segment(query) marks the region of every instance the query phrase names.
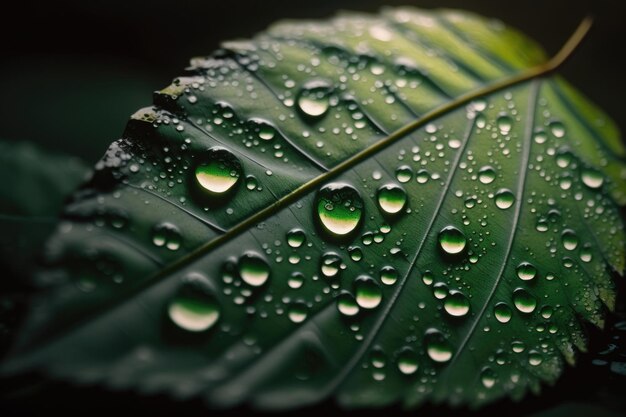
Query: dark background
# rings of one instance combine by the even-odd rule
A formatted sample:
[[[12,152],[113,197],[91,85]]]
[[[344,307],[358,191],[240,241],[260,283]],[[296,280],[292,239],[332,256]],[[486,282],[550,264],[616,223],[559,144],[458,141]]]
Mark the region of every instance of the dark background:
[[[271,1],[153,0],[146,2],[127,0],[76,0],[31,2],[19,1],[3,6],[0,25],[0,140],[38,142],[43,148],[80,157],[91,165],[101,156],[110,142],[120,136],[129,117],[135,110],[151,104],[153,91],[164,87],[184,69],[190,57],[209,54],[224,40],[250,37],[277,20],[287,18],[327,18],[339,9],[375,12],[384,6],[409,4],[427,8],[446,7],[467,9],[487,16],[496,17],[530,35],[551,54],[556,52],[585,15],[595,16],[595,24],[590,36],[560,72],[615,119],[625,132],[624,97],[626,82],[624,66],[624,41],[626,33],[626,0],[575,1],[571,0],[518,1],[506,0],[406,0],[402,1],[360,0]],[[467,415],[601,417],[626,415],[626,368],[619,372],[610,369],[612,363],[626,363],[626,317],[622,285],[618,314],[609,318],[606,333],[590,330],[592,344],[589,354],[582,356],[579,367],[568,369],[555,387],[545,389],[541,397],[530,396],[517,405],[506,400],[474,414],[468,411],[429,406],[416,412],[423,416],[463,416]],[[80,389],[67,385],[45,383],[3,400],[1,395],[12,387],[0,385],[0,415],[47,415],[66,412],[94,415],[110,415],[118,412],[157,415],[204,415],[208,413],[199,402],[176,404],[164,397],[148,398],[130,393],[108,393],[96,388]],[[297,413],[316,416],[336,411],[331,402]],[[394,415],[400,411],[392,408],[384,413]],[[382,413],[362,413],[358,416]]]
[[[592,14],[596,19],[592,33],[570,62],[562,69],[562,73],[615,119],[624,132],[626,128],[622,95],[626,92],[626,79],[623,65],[626,34],[626,2],[619,0],[576,1],[572,0],[516,1],[506,0],[320,0],[310,1],[288,0],[179,0],[175,1],[153,0],[148,2],[127,0],[70,0],[33,2],[18,0],[2,11],[0,69],[0,140],[29,140],[41,143],[44,147],[83,157],[91,164],[101,156],[109,143],[121,134],[128,118],[135,110],[150,105],[152,91],[163,88],[182,72],[190,57],[209,54],[224,40],[249,37],[277,20],[287,18],[325,18],[342,9],[374,12],[385,6],[408,4],[429,8],[444,7],[468,9],[487,16],[496,17],[526,33],[539,42],[551,54],[557,51],[585,15]]]

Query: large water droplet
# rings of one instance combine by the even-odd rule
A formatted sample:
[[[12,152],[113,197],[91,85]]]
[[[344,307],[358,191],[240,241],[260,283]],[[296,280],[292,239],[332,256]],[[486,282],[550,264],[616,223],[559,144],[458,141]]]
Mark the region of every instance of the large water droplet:
[[[397,214],[405,207],[407,200],[407,195],[403,188],[394,184],[388,184],[380,187],[378,191],[378,202],[379,206],[384,213],[391,214]]]
[[[537,274],[537,270],[535,266],[527,262],[521,262],[516,269],[517,276],[522,280],[528,281],[534,279]]]
[[[266,283],[270,275],[270,269],[268,264],[260,255],[255,252],[250,251],[245,253],[240,257],[238,262],[239,268],[239,273],[243,281],[249,285],[255,287],[259,287]]]
[[[510,190],[506,189],[501,189],[496,193],[495,198],[495,203],[498,208],[503,209],[507,209],[511,207],[515,201],[515,196]]]
[[[206,161],[196,166],[195,171],[196,180],[204,189],[213,194],[220,195],[230,191],[239,180],[242,173],[242,169],[240,161],[229,151],[223,148],[217,147],[207,150]]]
[[[366,275],[361,275],[355,281],[355,290],[357,303],[361,308],[368,309],[373,309],[377,307],[382,300],[382,291],[380,287],[373,278]]]
[[[456,317],[460,317],[464,316],[468,313],[470,309],[470,305],[469,301],[465,295],[459,291],[452,290],[454,291],[450,291],[444,302],[444,308],[446,312],[452,316]]]
[[[501,303],[497,303],[494,307],[494,315],[499,322],[502,323],[508,323],[511,319],[512,315],[512,311],[510,307],[505,303],[503,302],[499,302]]]
[[[442,363],[450,360],[453,354],[452,347],[446,338],[439,330],[431,328],[425,332],[425,338],[424,338],[428,356],[434,361]]]
[[[167,222],[164,222],[157,225],[153,230],[152,240],[154,245],[158,247],[165,247],[170,250],[174,251],[179,249],[181,245],[182,239],[179,229],[171,223]]]
[[[363,212],[363,202],[359,193],[352,187],[343,183],[332,183],[323,187],[318,193],[316,200],[316,210],[318,218],[323,228],[333,236],[346,236],[355,230],[359,224],[361,220]]]
[[[409,375],[414,374],[418,369],[418,357],[416,353],[413,349],[409,347],[405,347],[399,352],[397,362],[398,368],[402,374]]]
[[[585,168],[581,170],[581,178],[584,184],[588,187],[592,189],[596,189],[601,187],[604,183],[604,179],[602,175],[599,171],[589,168]]]
[[[173,299],[169,303],[167,309],[168,316],[174,324],[183,329],[192,332],[201,332],[212,328],[218,320],[220,316],[220,307],[213,293],[210,283],[206,277],[196,273],[191,273],[184,278],[182,283]]]
[[[461,253],[465,249],[466,243],[466,237],[460,230],[453,226],[446,226],[440,231],[438,236],[438,240],[440,247],[445,253],[453,255]]]
[[[311,80],[304,84],[297,97],[297,105],[302,114],[311,118],[318,118],[323,116],[328,110],[330,106],[329,96],[332,89],[331,85],[327,82],[322,80]]]
[[[513,301],[515,306],[520,312],[525,313],[530,313],[534,311],[537,305],[537,301],[534,296],[533,296],[523,288],[517,288],[513,293]]]

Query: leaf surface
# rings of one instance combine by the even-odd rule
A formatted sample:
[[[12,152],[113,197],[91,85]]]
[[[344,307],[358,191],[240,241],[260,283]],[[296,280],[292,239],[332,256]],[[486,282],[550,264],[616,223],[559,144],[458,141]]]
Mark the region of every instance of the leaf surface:
[[[194,59],[189,73],[155,95],[155,106],[136,112],[122,139],[114,142],[96,168],[94,178],[66,209],[66,220],[49,243],[50,269],[38,278],[48,290],[37,300],[4,372],[43,369],[58,377],[186,397],[202,395],[213,408],[246,404],[271,409],[299,407],[333,397],[346,407],[380,406],[400,402],[412,407],[426,400],[476,405],[506,396],[518,399],[544,382],[552,382],[586,345],[581,318],[602,327],[604,312],[614,306],[615,290],[610,271],[624,271],[624,229],[617,204],[626,202],[624,149],[613,123],[561,79],[539,73],[522,82],[518,75],[545,62],[543,51],[525,37],[502,24],[460,12],[390,9],[379,16],[344,14],[326,22],[282,22],[250,41],[229,42],[211,57]]]

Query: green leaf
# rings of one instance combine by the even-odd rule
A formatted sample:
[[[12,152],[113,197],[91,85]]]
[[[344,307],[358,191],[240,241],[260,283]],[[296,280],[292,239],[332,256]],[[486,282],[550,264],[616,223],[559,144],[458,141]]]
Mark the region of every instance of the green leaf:
[[[249,41],[228,42],[211,57],[194,59],[188,74],[155,95],[155,106],[135,113],[122,138],[112,144],[84,192],[66,207],[66,219],[50,242],[50,268],[39,280],[49,288],[36,301],[12,355],[3,367],[6,374],[41,368],[56,377],[148,392],[165,392],[180,398],[203,396],[211,407],[229,407],[244,403],[266,409],[291,408],[333,397],[345,407],[381,406],[399,402],[411,407],[426,401],[478,405],[507,396],[517,399],[557,379],[566,362],[572,363],[586,344],[581,319],[602,327],[604,313],[614,305],[615,290],[610,271],[624,271],[624,229],[616,202],[626,203],[625,151],[613,123],[557,76],[549,76],[563,57],[546,63],[542,50],[524,36],[502,24],[461,12],[390,9],[379,16],[345,14],[327,22],[284,22]]]
[[[0,184],[0,227],[3,231],[0,237],[0,261],[4,268],[27,275],[42,243],[54,229],[65,199],[86,179],[89,170],[79,159],[45,152],[28,143],[13,143],[0,141],[0,176],[3,180]],[[14,283],[6,282],[9,286]]]

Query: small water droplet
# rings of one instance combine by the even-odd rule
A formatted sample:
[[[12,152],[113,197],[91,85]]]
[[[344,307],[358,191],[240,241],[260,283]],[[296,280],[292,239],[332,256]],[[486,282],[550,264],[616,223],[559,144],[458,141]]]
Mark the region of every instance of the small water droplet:
[[[270,275],[270,269],[268,264],[260,255],[252,251],[250,251],[243,254],[239,259],[238,263],[240,276],[244,282],[253,287],[259,287],[266,283]]]
[[[337,298],[337,309],[342,315],[352,317],[359,313],[359,306],[353,296],[349,292],[343,291]]]
[[[496,193],[495,198],[495,203],[498,208],[503,209],[508,209],[514,204],[515,200],[515,196],[510,190],[506,189],[501,189]]]
[[[418,369],[418,357],[416,353],[413,349],[409,347],[405,347],[399,352],[397,362],[398,368],[402,374],[406,375],[410,375],[415,373]]]
[[[288,308],[288,316],[290,320],[294,323],[300,323],[304,321],[307,317],[308,313],[308,309],[305,303],[301,301],[291,302]]]
[[[446,337],[438,330],[431,328],[426,331],[424,338],[428,356],[434,361],[441,363],[449,361],[452,357],[453,353],[452,348]]]
[[[330,84],[323,80],[311,80],[304,84],[298,95],[296,100],[298,108],[304,116],[311,118],[319,118],[326,114],[330,106],[330,102],[329,98],[332,88]]]
[[[353,261],[358,262],[363,258],[363,253],[360,247],[356,246],[351,246],[348,250],[350,257]]]
[[[505,303],[503,302],[499,302],[501,303],[497,303],[494,307],[494,315],[499,322],[502,323],[508,323],[511,319],[512,315],[512,311],[510,307]]]
[[[373,278],[366,275],[361,275],[355,281],[355,290],[357,303],[361,308],[368,309],[373,309],[377,307],[382,300],[382,292],[380,287]]]
[[[394,184],[388,184],[381,186],[378,190],[378,202],[379,206],[384,213],[391,214],[397,214],[405,207],[407,200],[407,195],[403,188]]]
[[[332,252],[328,252],[322,255],[320,266],[321,274],[327,278],[331,278],[336,276],[339,272],[341,267],[342,261],[340,257],[336,253]]]
[[[348,235],[355,230],[361,221],[363,210],[363,202],[359,193],[352,187],[343,183],[332,183],[323,187],[318,193],[316,201],[316,207],[318,219],[325,230],[331,235],[340,237]]]
[[[515,306],[520,312],[525,313],[530,313],[534,311],[537,305],[537,301],[534,296],[533,296],[523,288],[516,288],[513,293],[513,301]]]
[[[466,243],[466,237],[460,230],[453,226],[445,226],[439,233],[438,240],[440,247],[445,253],[454,255],[461,253],[465,249]]]
[[[531,350],[528,355],[528,363],[532,366],[536,366],[540,365],[543,361],[543,357],[542,357],[541,353],[535,350]]]
[[[394,267],[390,266],[385,266],[381,268],[380,273],[380,278],[382,283],[386,285],[394,285],[396,282],[398,278],[398,273],[396,269]]]
[[[496,175],[496,172],[493,167],[489,166],[483,166],[479,171],[478,177],[480,182],[484,184],[488,184],[492,183],[495,179]]]
[[[290,247],[294,248],[298,248],[305,242],[306,238],[305,232],[302,229],[296,228],[290,230],[287,234],[287,242]]]
[[[303,285],[305,277],[304,276],[301,272],[295,272],[292,273],[288,280],[288,286],[293,289],[297,289],[301,287]]]
[[[559,149],[559,151],[557,152],[555,157],[557,165],[561,168],[567,168],[571,163],[573,159],[573,156],[569,149],[563,148],[565,149]]]
[[[521,280],[527,281],[531,280],[535,278],[537,274],[537,270],[535,266],[527,262],[521,262],[516,269],[517,275]]]
[[[223,194],[231,190],[238,181],[242,172],[241,162],[229,151],[223,148],[215,147],[207,151],[206,161],[198,165],[195,169],[195,174],[197,182],[206,190],[211,193],[219,195]]]
[[[401,183],[406,183],[410,181],[413,175],[413,172],[411,168],[407,165],[402,165],[396,169],[396,176],[397,180]]]
[[[570,229],[565,229],[567,230],[564,230],[561,236],[561,240],[564,248],[569,251],[574,250],[578,247],[579,241],[578,237],[574,231]]]
[[[497,126],[501,134],[504,135],[508,134],[511,131],[513,123],[513,119],[508,115],[506,114],[503,114],[499,115],[496,121]]]
[[[562,138],[565,134],[565,126],[559,121],[552,121],[549,125],[550,130],[553,135],[557,138]]]
[[[170,250],[174,251],[179,249],[182,242],[182,238],[179,230],[176,226],[168,222],[164,222],[159,224],[153,229],[152,240],[154,245],[158,247],[165,247]]]
[[[465,295],[459,291],[452,290],[454,291],[450,291],[444,302],[444,308],[446,312],[452,316],[456,317],[460,317],[464,316],[468,313],[470,309],[470,305],[469,301]]]
[[[481,375],[481,381],[484,387],[488,389],[492,388],[495,384],[496,380],[496,374],[491,368],[487,367],[482,370]]]
[[[423,169],[421,170],[419,170],[416,174],[416,181],[420,184],[425,184],[430,179],[430,175],[428,171]]]
[[[266,121],[261,119],[254,118],[250,120],[254,125],[254,129],[258,135],[259,138],[263,140],[268,141],[274,138],[276,134],[276,128]]]
[[[167,310],[168,316],[174,324],[183,329],[192,332],[200,332],[205,331],[213,327],[220,317],[220,307],[216,299],[212,290],[211,285],[207,278],[197,273],[189,273],[183,280],[175,295],[168,305]]]

